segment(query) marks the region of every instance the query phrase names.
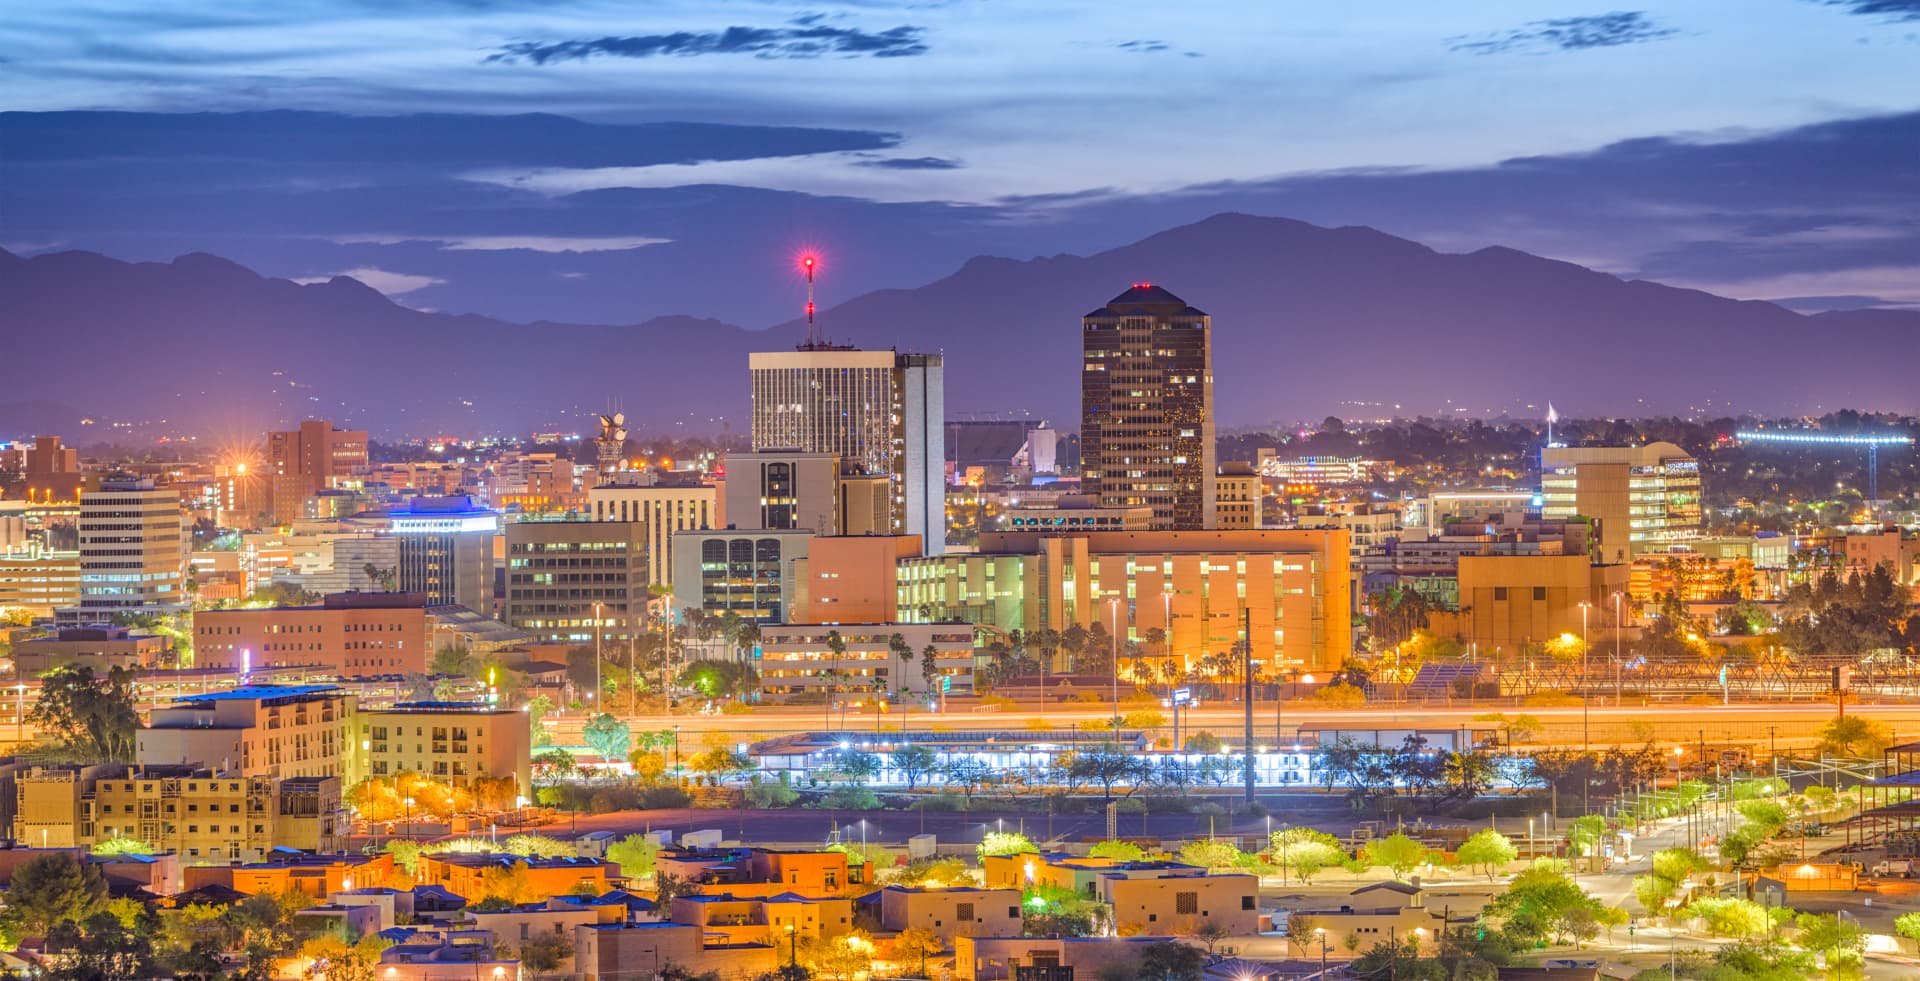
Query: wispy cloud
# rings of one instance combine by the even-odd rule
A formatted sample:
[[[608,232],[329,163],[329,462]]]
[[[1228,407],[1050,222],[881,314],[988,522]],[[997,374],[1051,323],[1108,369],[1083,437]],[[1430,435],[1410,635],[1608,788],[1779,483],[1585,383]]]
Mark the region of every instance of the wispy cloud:
[[[1640,11],[1618,11],[1599,15],[1533,21],[1517,29],[1477,36],[1462,36],[1449,39],[1453,51],[1482,55],[1522,52],[1573,51],[1651,42],[1671,37],[1679,33],[1677,29],[1662,27]]]
[[[958,169],[963,165],[954,159],[929,156],[908,158],[887,158],[858,161],[857,166],[873,168],[899,170],[951,170]]]
[[[1920,0],[1814,0],[1824,5],[1845,8],[1850,14],[1881,17],[1895,22],[1920,21]]]
[[[413,243],[429,244],[445,251],[504,251],[519,250],[557,254],[577,254],[622,251],[670,243],[672,239],[654,236],[578,236],[523,234],[469,235],[463,236],[374,232],[321,236],[330,241],[344,245],[397,245]]]
[[[603,56],[633,58],[727,54],[747,54],[770,59],[800,59],[834,55],[888,58],[916,56],[928,53],[924,28],[904,25],[877,32],[823,25],[803,18],[803,22],[781,28],[729,27],[722,31],[688,32],[548,42],[517,42],[505,45],[486,58],[486,62],[548,64]]]
[[[372,267],[358,267],[339,272],[316,276],[295,278],[294,282],[308,285],[326,282],[336,277],[348,277],[389,296],[397,296],[413,292],[431,286],[443,285],[447,280],[430,276],[395,272]]]

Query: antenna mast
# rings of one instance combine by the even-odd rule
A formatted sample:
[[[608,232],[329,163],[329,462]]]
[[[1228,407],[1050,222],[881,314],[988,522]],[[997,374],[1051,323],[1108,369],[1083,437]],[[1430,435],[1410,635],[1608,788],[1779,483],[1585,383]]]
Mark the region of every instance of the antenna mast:
[[[805,310],[807,319],[807,342],[810,347],[815,343],[814,318],[815,311],[814,294],[814,277],[816,261],[812,255],[807,255],[803,260],[807,284],[807,297]]]

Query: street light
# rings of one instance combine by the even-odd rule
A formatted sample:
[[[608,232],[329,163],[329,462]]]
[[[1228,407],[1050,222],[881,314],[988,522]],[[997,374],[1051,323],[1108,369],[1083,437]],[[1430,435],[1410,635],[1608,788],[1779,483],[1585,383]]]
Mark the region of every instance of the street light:
[[[1581,611],[1582,623],[1581,646],[1582,669],[1581,676],[1583,732],[1583,752],[1591,752],[1590,730],[1588,704],[1590,700],[1589,679],[1588,626],[1590,603],[1582,600],[1578,605]],[[1583,801],[1585,796],[1585,789],[1583,785]]]
[[[1615,608],[1615,622],[1614,626],[1615,642],[1614,646],[1615,702],[1616,706],[1620,704],[1622,698],[1621,681],[1621,636],[1623,628],[1622,605],[1623,595],[1621,591],[1615,590],[1612,595]]]
[[[413,798],[408,797],[404,799],[404,804],[406,811],[406,830],[407,838],[410,842],[412,837],[411,818],[411,809],[414,803]]]
[[[1109,598],[1111,629],[1112,683],[1113,716],[1112,727],[1116,741],[1119,737],[1120,724],[1118,690],[1118,661],[1119,647],[1118,643],[1119,623],[1119,596]]]
[[[602,639],[601,618],[603,603],[599,601],[593,602],[594,616],[595,685],[594,690],[595,702],[602,689],[601,666],[601,651]]]

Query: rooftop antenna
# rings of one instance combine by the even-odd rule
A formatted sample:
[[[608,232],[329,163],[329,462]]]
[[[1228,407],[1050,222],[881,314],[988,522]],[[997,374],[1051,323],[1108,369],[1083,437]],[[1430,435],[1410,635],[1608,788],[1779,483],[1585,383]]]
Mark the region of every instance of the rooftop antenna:
[[[814,278],[816,263],[816,258],[810,254],[802,258],[807,284],[807,297],[805,310],[807,319],[807,342],[810,349],[816,342],[814,324],[815,307],[814,298]]]

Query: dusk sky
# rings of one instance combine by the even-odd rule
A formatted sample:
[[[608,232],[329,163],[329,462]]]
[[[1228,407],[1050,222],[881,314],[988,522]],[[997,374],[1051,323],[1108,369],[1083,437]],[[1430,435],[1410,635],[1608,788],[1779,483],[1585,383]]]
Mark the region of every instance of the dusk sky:
[[[875,287],[918,285],[949,273],[969,256],[1090,252],[1225,210],[1376,227],[1451,251],[1499,243],[1634,276],[1813,308],[1920,304],[1920,0],[1704,0],[1617,10],[1596,4],[1435,2],[1120,4],[1086,2],[514,3],[460,0],[238,5],[189,2],[16,4],[0,28],[0,192],[0,246],[23,254],[81,247],[136,260],[212,251],[273,275],[308,278],[348,272],[411,306],[514,318],[623,323],[680,312],[764,327],[796,312],[784,261],[805,244],[824,253],[823,306]],[[329,115],[209,118],[178,115],[272,110]],[[118,110],[142,117],[63,115],[70,110]],[[510,116],[537,111],[589,125]]]

